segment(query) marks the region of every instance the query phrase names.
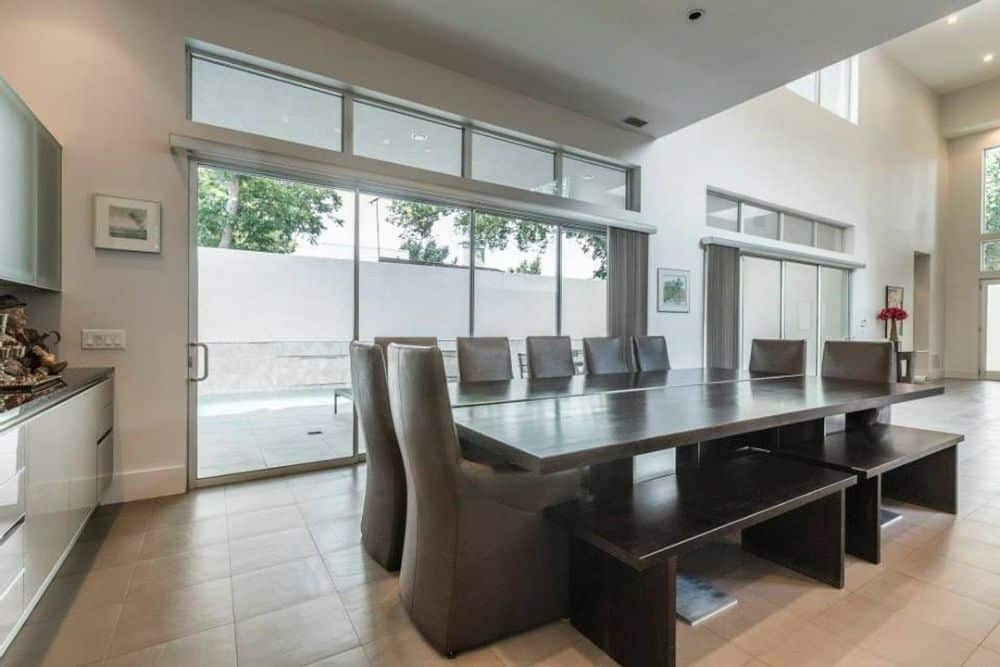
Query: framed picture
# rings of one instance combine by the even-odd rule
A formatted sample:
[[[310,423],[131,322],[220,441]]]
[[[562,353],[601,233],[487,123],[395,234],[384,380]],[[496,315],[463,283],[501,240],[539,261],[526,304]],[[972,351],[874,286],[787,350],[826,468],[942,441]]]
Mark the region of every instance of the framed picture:
[[[96,248],[152,253],[161,253],[161,207],[159,202],[120,198],[106,195],[95,195],[94,230],[94,240]]]
[[[690,286],[689,271],[685,270],[658,268],[657,273],[657,312],[690,312]]]
[[[904,287],[900,286],[890,286],[886,285],[885,307],[903,308]],[[897,322],[897,330],[899,335],[902,335],[902,331],[903,321]],[[885,336],[888,337],[889,333],[889,321],[885,322]]]

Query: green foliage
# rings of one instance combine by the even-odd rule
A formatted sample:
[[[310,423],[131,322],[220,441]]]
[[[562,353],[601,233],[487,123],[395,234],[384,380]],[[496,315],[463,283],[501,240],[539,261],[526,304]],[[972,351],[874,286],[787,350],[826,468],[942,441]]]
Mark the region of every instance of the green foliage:
[[[330,216],[340,209],[342,203],[338,194],[329,188],[212,168],[200,168],[198,194],[198,244],[203,247],[215,247],[286,254],[294,252],[298,240],[303,239],[314,244],[329,222],[342,227],[343,219]]]
[[[439,245],[433,237],[434,223],[452,216],[455,231],[460,238],[467,239],[469,235],[470,214],[467,210],[417,202],[394,200],[389,207],[386,220],[398,229],[402,240],[401,249],[406,251],[411,261],[445,263],[451,257],[451,264],[457,264],[459,257],[451,255],[451,249],[446,245]],[[475,237],[479,256],[486,250],[504,250],[513,241],[519,251],[535,253],[535,259],[524,260],[512,273],[541,274],[541,258],[554,238],[551,226],[504,216],[480,213],[476,217]],[[607,258],[606,235],[565,230],[565,237],[576,239],[583,250],[599,263],[593,277],[604,279],[607,273]],[[461,247],[468,249],[468,241],[461,243]]]
[[[983,231],[989,233],[1000,233],[1000,150],[996,149],[987,150],[984,156],[984,191],[983,214]]]

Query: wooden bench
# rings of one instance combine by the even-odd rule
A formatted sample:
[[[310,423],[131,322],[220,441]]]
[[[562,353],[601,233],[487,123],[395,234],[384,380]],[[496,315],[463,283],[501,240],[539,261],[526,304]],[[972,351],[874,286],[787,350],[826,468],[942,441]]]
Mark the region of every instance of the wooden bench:
[[[858,484],[846,493],[846,515],[847,552],[874,563],[881,561],[881,500],[883,495],[906,502],[953,514],[957,512],[957,446],[965,437],[961,435],[906,427],[879,422],[851,425],[846,430],[794,442],[793,438],[781,437],[773,451],[784,456],[857,475]]]
[[[615,660],[624,665],[675,665],[675,606],[677,557],[720,535],[741,529],[744,549],[837,587],[844,587],[844,491],[857,483],[856,475],[759,452],[753,453],[637,483],[629,494],[574,501],[548,509],[550,518],[568,527],[574,535],[571,572],[571,612],[573,625]]]

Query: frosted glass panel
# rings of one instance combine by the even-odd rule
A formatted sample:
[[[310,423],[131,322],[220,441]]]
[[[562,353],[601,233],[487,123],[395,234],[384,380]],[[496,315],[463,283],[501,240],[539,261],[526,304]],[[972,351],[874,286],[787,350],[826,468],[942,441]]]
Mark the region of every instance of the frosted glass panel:
[[[34,282],[34,205],[35,201],[34,184],[35,163],[34,152],[35,127],[32,116],[12,91],[0,79],[0,153],[3,157],[0,163],[0,253],[0,277],[20,282]]]
[[[778,213],[775,211],[743,203],[741,203],[741,208],[742,230],[745,233],[777,240],[779,227],[778,220]]]
[[[843,340],[849,337],[848,305],[849,287],[849,274],[846,270],[827,267],[820,267],[821,291],[821,333],[820,337],[821,351],[827,340]]]
[[[463,143],[462,128],[356,100],[354,104],[354,151],[357,155],[458,176],[462,174],[462,159]]]
[[[709,193],[706,200],[706,224],[710,226],[735,232],[738,231],[738,226],[739,206],[738,202],[724,197]]]
[[[807,347],[807,373],[816,374],[816,353],[818,325],[817,298],[817,266],[789,262],[785,262],[783,332],[784,339],[805,339]]]
[[[572,337],[574,350],[582,346],[580,338],[607,335],[607,233],[563,228],[561,243],[562,265],[562,309],[561,318],[562,334]]]
[[[342,99],[339,95],[290,81],[195,57],[191,62],[191,119],[194,121],[332,150],[341,151]]]
[[[785,214],[783,219],[782,230],[783,240],[787,242],[811,246],[813,243],[813,225],[812,221],[792,215]]]
[[[554,164],[555,157],[553,152],[542,150],[512,141],[474,132],[472,136],[472,153],[471,176],[475,179],[550,194],[555,194]]]
[[[850,117],[851,62],[850,58],[822,69],[820,73],[820,105],[845,119]]]
[[[627,172],[623,169],[602,165],[589,161],[566,156],[563,160],[563,195],[569,198],[622,209],[626,209],[627,189]]]
[[[754,338],[781,338],[781,303],[780,299],[781,265],[779,261],[744,256],[742,268],[742,362],[744,368],[749,367],[751,343]]]
[[[816,244],[819,248],[841,252],[844,252],[844,229],[839,227],[818,222],[816,230]]]

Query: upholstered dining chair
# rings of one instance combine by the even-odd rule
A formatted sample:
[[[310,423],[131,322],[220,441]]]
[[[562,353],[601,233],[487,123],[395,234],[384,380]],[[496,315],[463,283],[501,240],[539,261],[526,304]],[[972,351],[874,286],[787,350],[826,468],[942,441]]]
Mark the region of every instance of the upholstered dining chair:
[[[760,339],[754,338],[751,343],[749,370],[753,372],[794,375],[806,373],[806,340],[766,339]]]
[[[827,341],[824,347],[822,366],[822,376],[826,377],[876,382],[896,382],[895,350],[892,343],[885,341]]]
[[[632,336],[634,355],[638,371],[666,371],[670,369],[670,365],[667,345],[664,336]]]
[[[513,378],[509,340],[505,337],[458,337],[457,342],[457,351],[459,378],[462,382],[498,381],[509,380]]]
[[[584,337],[583,343],[586,371],[588,375],[598,375],[614,373],[627,373],[633,370],[631,359],[631,345],[627,337]]]
[[[528,364],[528,378],[541,378],[568,377],[575,374],[575,366],[572,354],[571,339],[567,336],[527,336],[526,341],[526,349]]]
[[[566,616],[568,609],[568,534],[541,514],[544,508],[577,497],[581,485],[575,472],[539,475],[508,466],[489,466],[462,459],[455,428],[441,353],[435,348],[394,345],[389,346],[388,371],[389,399],[407,478],[407,523],[399,590],[400,598],[413,623],[436,649],[447,656]]]
[[[402,557],[406,509],[406,482],[403,464],[390,412],[386,368],[382,349],[374,345],[353,342],[350,346],[350,359],[354,404],[358,414],[366,444],[367,474],[361,527],[363,548],[377,562],[389,571],[399,570]]]
[[[377,337],[374,337],[374,345],[381,348],[384,358],[387,354],[387,348],[390,343],[395,343],[408,345],[429,346],[438,346],[438,341],[436,337]]]

